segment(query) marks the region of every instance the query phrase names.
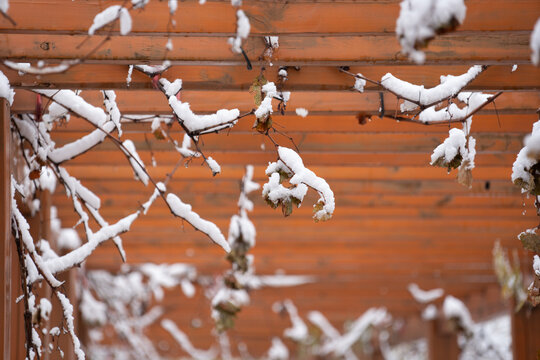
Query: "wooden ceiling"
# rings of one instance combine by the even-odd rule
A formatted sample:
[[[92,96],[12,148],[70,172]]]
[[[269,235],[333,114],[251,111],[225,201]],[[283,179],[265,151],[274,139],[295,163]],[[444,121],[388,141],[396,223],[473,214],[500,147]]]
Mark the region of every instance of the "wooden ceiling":
[[[279,335],[289,322],[270,312],[273,301],[291,297],[303,316],[310,310],[321,310],[337,327],[373,306],[386,306],[395,317],[413,320],[421,310],[405,288],[412,281],[424,288],[439,287],[478,306],[474,316],[487,316],[502,308],[491,264],[491,250],[496,239],[508,248],[520,248],[515,235],[537,222],[532,199],[525,199],[510,181],[511,167],[525,134],[530,132],[540,103],[540,68],[530,65],[529,36],[540,11],[539,0],[469,0],[465,23],[453,33],[438,37],[429,44],[425,66],[413,65],[401,54],[393,29],[399,12],[399,0],[325,1],[245,1],[244,10],[251,20],[252,32],[244,47],[255,68],[249,72],[242,57],[231,52],[226,39],[235,32],[235,12],[228,1],[180,2],[175,27],[170,24],[166,1],[151,1],[144,11],[132,11],[133,31],[125,37],[116,33],[96,51],[88,55],[107,35],[106,31],[88,39],[86,34],[95,14],[118,1],[10,0],[9,15],[18,23],[15,27],[0,17],[0,58],[28,62],[85,58],[85,62],[59,74],[22,76],[0,64],[16,91],[13,113],[34,112],[36,99],[30,88],[81,89],[88,102],[101,106],[102,97],[95,89],[115,89],[122,114],[171,114],[166,100],[146,76],[135,71],[130,86],[125,85],[129,63],[161,63],[166,57],[174,66],[162,75],[170,80],[183,79],[182,100],[190,103],[194,111],[202,113],[235,107],[246,113],[255,106],[248,88],[264,65],[266,79],[275,80],[278,66],[288,66],[289,78],[283,89],[293,92],[285,114],[273,117],[276,128],[294,139],[308,168],[326,179],[336,195],[336,213],[331,221],[314,224],[310,216],[314,193],[288,219],[266,205],[257,193],[252,196],[256,208],[250,216],[259,232],[254,253],[257,272],[316,275],[317,283],[286,289],[265,289],[252,293],[253,305],[241,312],[232,337],[246,342],[257,356],[270,346],[270,337]],[[473,63],[494,65],[469,85],[468,90],[504,91],[503,95],[473,118],[472,133],[477,140],[477,157],[472,190],[455,183],[455,174],[429,166],[430,153],[448,135],[448,126],[425,126],[376,118],[364,125],[358,124],[357,113],[379,114],[379,90],[368,85],[364,94],[351,91],[354,80],[339,71],[337,66],[350,66],[352,71],[377,80],[389,71],[404,80],[430,87],[438,84],[440,75],[464,73]],[[215,177],[196,161],[178,170],[168,187],[203,217],[215,222],[226,233],[230,216],[235,214],[240,180],[246,164],[255,165],[255,180],[262,184],[267,163],[277,158],[272,142],[252,130],[253,118],[244,118],[231,131],[203,136],[203,150],[221,164],[222,173]],[[228,265],[220,248],[171,216],[163,203],[156,203],[147,216],[140,218],[123,238],[129,263],[154,262],[185,262],[195,264],[201,274],[220,274]],[[68,163],[69,172],[102,197],[102,215],[111,222],[134,211],[154,191],[133,180],[132,169],[112,143],[106,141],[92,151]],[[169,143],[153,138],[149,123],[123,123],[124,138],[133,140],[152,177],[162,180],[180,158]],[[165,300],[173,319],[201,346],[210,345],[209,304],[172,295]],[[73,117],[69,123],[52,131],[58,145],[73,141],[93,129],[86,122]],[[118,269],[121,261],[113,245],[105,243],[88,262],[88,268]],[[59,189],[52,199],[64,226],[73,226],[77,220],[70,201]],[[259,59],[264,49],[263,35],[279,35],[279,46],[271,65]],[[396,98],[385,94],[385,111],[396,111]],[[305,119],[293,114],[295,108],[305,107],[310,113]],[[194,317],[204,318],[202,329],[189,328]],[[170,131],[180,141],[183,132],[176,124]],[[293,146],[287,138],[275,135],[282,146]],[[173,51],[164,50],[168,35],[173,40]],[[260,318],[269,324],[261,328]]]

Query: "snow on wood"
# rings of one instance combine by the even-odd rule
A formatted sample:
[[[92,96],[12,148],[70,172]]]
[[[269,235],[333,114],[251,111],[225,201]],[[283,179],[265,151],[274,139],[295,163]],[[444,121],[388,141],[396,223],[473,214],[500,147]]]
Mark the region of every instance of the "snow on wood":
[[[88,31],[88,35],[94,35],[95,31],[119,19],[120,23],[120,35],[127,35],[131,31],[132,23],[131,17],[129,13],[129,10],[119,5],[114,5],[107,8],[95,16],[92,24]]]
[[[173,214],[183,219],[192,225],[195,229],[204,233],[214,242],[222,247],[226,252],[230,252],[230,246],[217,226],[211,222],[203,219],[196,213],[192,211],[191,205],[183,203],[176,194],[168,193],[166,199],[166,200]]]
[[[429,40],[437,34],[452,30],[464,21],[466,14],[466,7],[463,0],[403,0],[400,5],[401,9],[396,24],[396,34],[400,42],[403,53],[407,54],[411,60],[419,64],[425,62],[425,54],[417,49],[426,45]]]
[[[418,285],[414,283],[408,284],[408,289],[411,294],[416,301],[423,304],[429,303],[443,296],[444,290],[440,288],[429,290],[424,290],[420,289]]]
[[[14,97],[15,92],[11,89],[8,78],[0,71],[0,97],[3,98],[7,99],[10,105],[14,104],[13,103]]]

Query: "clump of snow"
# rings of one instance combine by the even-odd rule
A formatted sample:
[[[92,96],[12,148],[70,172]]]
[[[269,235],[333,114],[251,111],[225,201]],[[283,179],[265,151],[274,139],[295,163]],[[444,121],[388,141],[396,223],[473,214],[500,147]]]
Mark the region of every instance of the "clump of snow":
[[[4,13],[8,13],[7,12],[9,8],[9,1],[7,0],[0,0],[0,11]]]
[[[56,186],[56,178],[53,171],[48,167],[44,165],[41,169],[39,180],[40,186],[42,190],[49,190],[51,194],[54,193]]]
[[[515,72],[518,68],[518,65],[516,64],[515,63],[512,67],[511,72]]]
[[[449,136],[444,141],[444,142],[435,148],[431,156],[431,165],[452,168],[456,168],[467,162],[467,166],[472,169],[474,167],[475,145],[475,139],[470,136],[467,148],[467,141],[464,130],[454,128],[449,131]]]
[[[532,63],[537,66],[539,66],[540,64],[540,17],[535,24],[534,28],[531,34],[530,42],[530,46],[532,51],[531,58]]]
[[[270,360],[288,360],[289,358],[289,353],[288,349],[281,340],[277,337],[273,337],[272,340],[272,345],[268,352],[267,358]]]
[[[265,36],[265,41],[268,45],[274,49],[280,48],[279,47],[279,37],[277,36]]]
[[[533,261],[534,261],[533,265],[533,269],[534,269],[536,275],[540,277],[540,257],[538,255],[534,255]]]
[[[277,90],[275,84],[272,82],[267,82],[262,88],[262,92],[265,93],[265,97],[259,106],[254,113],[257,119],[266,120],[273,112],[272,104],[272,100],[277,94]]]
[[[238,54],[242,52],[242,41],[248,38],[250,31],[250,23],[248,18],[245,14],[243,10],[237,10],[236,14],[237,18],[237,24],[236,37],[231,37],[228,41],[231,46],[233,52]]]
[[[88,35],[94,35],[95,31],[112,22],[119,19],[120,23],[120,31],[121,35],[127,35],[131,31],[132,23],[131,17],[128,9],[123,7],[119,5],[114,5],[107,8],[101,12],[96,15],[91,26],[88,31]]]
[[[206,162],[210,168],[212,172],[213,177],[221,172],[221,168],[219,164],[213,158],[209,156],[206,160]]]
[[[307,109],[303,108],[296,108],[295,111],[297,115],[302,117],[305,118],[308,114],[309,113]]]
[[[81,245],[81,241],[79,235],[74,229],[66,228],[61,230],[57,240],[57,244],[59,249],[72,250],[77,248]]]
[[[183,156],[187,158],[194,157],[200,157],[201,155],[200,153],[191,149],[191,138],[188,134],[184,134],[184,135],[181,148],[175,145],[176,150]]]
[[[464,303],[460,300],[450,295],[447,295],[444,301],[443,306],[443,312],[444,316],[448,319],[453,319],[457,320],[464,329],[468,332],[472,332],[473,327],[474,323],[468,310]]]
[[[362,93],[364,92],[364,88],[366,84],[366,80],[364,79],[362,74],[358,73],[355,79],[354,89]]]
[[[299,206],[303,199],[307,191],[308,186],[316,190],[320,195],[320,199],[314,206],[314,214],[313,218],[317,221],[323,221],[331,218],[335,208],[335,201],[333,192],[327,182],[305,167],[301,158],[294,150],[280,146],[278,149],[279,161],[270,163],[266,170],[266,174],[270,177],[269,181],[263,187],[263,197],[277,207],[280,203],[284,206],[292,208],[292,202]],[[284,175],[291,178],[289,180],[290,184],[295,185],[292,189],[284,187],[281,183]],[[284,214],[290,214],[291,209]]]
[[[170,13],[171,15],[175,13],[177,9],[178,5],[178,1],[176,0],[168,0],[168,4]]]
[[[440,288],[429,290],[428,291],[420,289],[416,283],[412,283],[407,286],[409,291],[416,301],[423,304],[432,302],[437,299],[443,296],[444,290]]]
[[[14,98],[14,96],[15,92],[11,89],[8,78],[0,71],[0,97],[7,99],[10,105],[12,105]]]
[[[400,42],[403,52],[408,55],[410,59],[417,63],[423,63],[425,60],[425,54],[417,49],[425,46],[429,40],[433,38],[437,34],[452,30],[464,21],[466,14],[466,7],[463,0],[403,0],[400,5],[401,9],[396,24],[396,34]]]
[[[217,226],[211,222],[203,219],[196,213],[192,211],[191,205],[183,203],[176,195],[169,193],[166,198],[166,200],[173,214],[185,220],[189,223],[196,229],[206,234],[210,239],[223,248],[226,252],[230,252],[230,246]]]
[[[309,334],[307,326],[303,320],[299,317],[297,309],[291,300],[288,299],[284,301],[283,305],[285,309],[289,315],[293,326],[284,330],[284,336],[293,340],[297,342],[302,342],[307,339]]]
[[[429,304],[423,311],[421,315],[422,319],[426,321],[436,319],[438,315],[438,311],[436,306],[433,304]]]
[[[523,147],[518,154],[512,168],[512,181],[517,185],[521,187],[523,191],[533,192],[536,188],[535,179],[537,176],[535,172],[533,175],[533,167],[537,164],[540,159],[540,121],[538,121],[533,124],[532,132],[525,139]]]
[[[132,79],[132,75],[134,66],[133,65],[129,65],[128,69],[128,73],[126,77],[126,86],[129,87],[131,83]]]

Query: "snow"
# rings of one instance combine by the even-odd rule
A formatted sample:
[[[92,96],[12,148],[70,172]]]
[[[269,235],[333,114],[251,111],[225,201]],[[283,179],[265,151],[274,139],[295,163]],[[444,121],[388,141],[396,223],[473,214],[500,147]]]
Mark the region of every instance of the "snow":
[[[178,1],[176,0],[168,0],[168,4],[170,13],[172,15],[176,12],[178,5]]]
[[[47,261],[45,265],[53,274],[65,271],[81,263],[86,260],[100,244],[124,232],[128,231],[132,223],[138,216],[140,212],[136,212],[121,219],[116,223],[112,225],[105,226],[95,233],[91,233],[88,241],[81,246],[63,256],[53,259]]]
[[[272,340],[272,345],[268,352],[267,358],[270,360],[288,360],[289,358],[289,352],[287,348],[281,340],[277,337],[273,337]]]
[[[95,16],[92,24],[88,31],[88,35],[94,35],[95,31],[118,19],[119,19],[120,23],[120,35],[127,35],[131,31],[132,23],[131,17],[128,9],[123,7],[119,5],[114,5],[107,8]]]
[[[92,192],[81,184],[77,179],[69,175],[69,173],[63,167],[59,167],[59,175],[67,188],[69,192],[68,196],[76,196],[83,200],[85,204],[95,209],[99,209],[101,205],[101,199]]]
[[[433,165],[442,158],[444,160],[444,164],[452,162],[459,153],[464,159],[467,155],[467,151],[465,146],[467,141],[465,134],[461,129],[453,128],[449,130],[449,136],[444,141],[444,142],[435,148],[431,156],[431,165]]]
[[[331,217],[335,209],[335,203],[334,194],[327,182],[322,178],[316,176],[314,172],[305,167],[301,158],[296,152],[291,149],[285,147],[279,146],[278,149],[279,158],[286,167],[292,171],[293,175],[289,182],[294,185],[299,185],[304,184],[316,190],[321,196],[318,204],[322,204],[322,208],[316,211],[314,215],[314,220],[325,220]]]
[[[173,39],[169,38],[166,43],[165,47],[168,51],[172,51],[173,49],[173,45],[172,40]]]
[[[66,228],[61,230],[57,240],[57,244],[59,249],[72,250],[77,248],[81,245],[81,241],[77,232],[73,229]]]
[[[166,96],[168,97],[172,96],[176,96],[178,92],[182,89],[182,80],[180,79],[175,79],[172,83],[168,81],[168,80],[164,78],[160,78],[159,81],[163,87],[165,91]]]
[[[133,65],[129,65],[128,69],[128,73],[126,77],[126,86],[129,87],[131,83],[132,79]]]
[[[140,180],[146,187],[148,184],[149,178],[145,170],[145,167],[136,150],[134,143],[130,140],[126,140],[122,143],[126,150],[122,149],[129,157],[129,161],[132,167],[134,172],[134,176],[136,180]]]
[[[40,313],[40,317],[45,320],[47,321],[48,320],[52,310],[52,305],[50,301],[46,298],[41,298],[40,301],[40,307],[39,305]]]
[[[400,5],[401,9],[396,24],[396,34],[400,42],[403,53],[407,54],[411,60],[419,64],[425,62],[425,54],[417,49],[434,37],[439,31],[451,28],[455,23],[462,24],[466,15],[466,7],[463,0],[403,0]]]
[[[172,335],[175,340],[182,348],[186,352],[192,357],[197,360],[203,360],[214,359],[216,355],[216,350],[212,348],[206,351],[200,350],[195,348],[191,343],[185,333],[180,330],[173,321],[167,319],[161,320],[161,326]]]
[[[533,269],[536,275],[540,277],[540,257],[538,255],[534,255],[533,262]]]
[[[279,37],[277,36],[265,36],[265,41],[268,45],[274,49],[280,48],[279,47]]]
[[[55,101],[60,105],[69,110],[88,120],[97,126],[102,126],[107,120],[107,116],[102,108],[93,106],[87,102],[81,97],[71,90],[45,90],[35,89],[32,91],[43,95]]]
[[[512,67],[511,72],[515,72],[518,68],[518,65],[516,64],[515,63]]]
[[[62,307],[67,329],[72,339],[75,354],[78,360],[85,360],[85,355],[81,348],[81,345],[79,340],[75,333],[74,326],[73,307],[69,300],[65,295],[58,291],[56,293]]]
[[[120,112],[116,103],[116,95],[114,91],[110,90],[103,91],[104,100],[104,104],[108,115],[108,119],[113,122],[118,130],[118,134],[121,138],[122,134],[121,124],[120,122],[121,116]]]
[[[531,61],[534,65],[539,66],[540,64],[540,17],[536,22],[533,30],[531,34],[530,42],[530,46],[532,51],[531,57]]]
[[[206,160],[206,162],[210,168],[212,172],[213,177],[214,176],[220,173],[221,173],[221,168],[219,164],[213,158],[209,156]]]
[[[19,75],[29,74],[36,75],[40,75],[60,73],[64,72],[69,69],[73,65],[77,64],[81,61],[77,59],[75,60],[64,60],[61,64],[53,66],[45,67],[32,67],[30,63],[21,63],[13,62],[8,60],[4,60],[4,65],[14,70],[18,71]]]
[[[448,319],[456,319],[460,321],[461,326],[468,331],[472,331],[474,323],[468,310],[464,303],[460,300],[450,295],[447,295],[444,301],[443,306],[443,312],[444,316]]]
[[[175,145],[176,150],[183,156],[187,158],[194,157],[199,157],[202,155],[198,152],[190,149],[191,145],[191,138],[188,134],[184,134],[182,145],[183,146],[179,147]]]
[[[325,336],[330,339],[334,339],[340,337],[340,333],[335,329],[327,319],[321,312],[317,311],[312,311],[308,313],[308,320],[320,329]]]
[[[242,10],[237,10],[236,14],[237,18],[237,24],[236,37],[231,37],[227,40],[231,46],[232,52],[240,54],[242,51],[242,41],[248,38],[250,31],[250,23],[248,18]]]
[[[278,74],[280,76],[286,78],[288,75],[288,73],[286,69],[284,68],[280,68]]]
[[[57,164],[61,163],[74,158],[86,152],[94,147],[104,141],[108,134],[115,128],[115,124],[112,122],[107,122],[97,129],[79,139],[67,144],[60,148],[52,150],[49,154],[50,159]]]
[[[13,103],[14,97],[15,92],[11,89],[8,78],[4,75],[2,71],[0,71],[0,97],[3,98],[7,99],[10,105],[14,104]]]
[[[174,96],[169,96],[169,104],[176,115],[189,132],[196,135],[219,130],[233,126],[236,123],[240,113],[238,109],[229,110],[223,109],[218,110],[217,113],[208,115],[196,115],[191,111],[189,103],[183,103]]]
[[[309,113],[307,109],[303,108],[296,108],[295,111],[297,115],[302,117],[305,118],[308,114]]]
[[[443,296],[444,290],[440,288],[430,290],[426,291],[419,288],[417,284],[411,283],[408,287],[409,292],[410,292],[416,301],[423,304],[432,302],[437,299]]]
[[[364,88],[366,84],[366,80],[364,79],[362,74],[358,73],[355,79],[354,89],[362,93],[364,92]]]
[[[226,252],[230,252],[230,246],[217,226],[211,222],[203,219],[196,213],[192,211],[191,205],[183,203],[176,195],[169,193],[166,198],[166,200],[173,214],[185,220],[189,223],[196,229],[206,234],[210,239],[223,248]]]
[[[149,200],[142,205],[143,210],[143,214],[146,215],[148,211],[148,210],[157,197],[160,196],[160,193],[164,193],[166,190],[164,183],[160,182],[158,182],[154,191]]]
[[[353,346],[367,329],[371,326],[377,326],[389,321],[390,316],[385,308],[370,308],[356,320],[351,325],[349,329],[345,334],[322,345],[320,350],[323,355],[332,353],[337,356],[344,356],[347,351]]]
[[[432,106],[444,100],[455,96],[469,83],[476,78],[479,74],[483,72],[485,68],[480,65],[474,65],[464,74],[457,76],[449,75],[445,76],[441,76],[441,84],[429,89],[425,89],[423,85],[415,85],[395,77],[389,72],[381,78],[381,85],[399,97],[405,99],[423,106]]]
[[[524,191],[532,191],[535,187],[534,180],[530,172],[533,166],[537,163],[540,156],[540,121],[536,121],[533,125],[532,133],[525,138],[524,144],[525,146],[520,150],[512,167],[512,174],[511,178],[514,183],[521,186]]]
[[[254,113],[257,119],[266,120],[269,115],[273,113],[272,103],[272,99],[277,95],[277,90],[275,85],[273,82],[269,82],[262,86],[262,92],[265,93],[265,97],[259,106]]]
[[[42,190],[48,190],[51,194],[54,193],[56,186],[56,178],[53,171],[48,167],[44,166],[41,168],[39,180],[40,186]]]
[[[296,308],[291,300],[288,299],[284,301],[283,305],[290,317],[292,323],[292,327],[288,328],[284,330],[284,336],[293,340],[293,341],[300,342],[307,340],[309,334],[308,329],[306,325],[303,320],[299,317],[298,312]]]
[[[422,319],[426,321],[432,320],[437,318],[438,314],[438,312],[437,308],[434,304],[430,304],[424,309],[421,315]]]
[[[107,308],[106,304],[100,301],[96,300],[88,289],[83,289],[82,293],[81,300],[79,307],[83,318],[85,322],[94,326],[102,326],[106,324],[108,319]]]
[[[4,13],[8,13],[7,12],[9,8],[9,1],[7,0],[0,0],[0,11]]]

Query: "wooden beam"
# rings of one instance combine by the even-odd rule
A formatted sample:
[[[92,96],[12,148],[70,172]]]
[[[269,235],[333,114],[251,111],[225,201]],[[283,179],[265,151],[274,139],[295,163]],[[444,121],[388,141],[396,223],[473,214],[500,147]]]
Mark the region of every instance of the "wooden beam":
[[[0,276],[0,287],[2,295],[0,298],[0,353],[4,359],[11,359],[11,321],[12,305],[14,300],[13,295],[13,290],[11,282],[12,258],[11,227],[11,160],[11,143],[10,120],[9,102],[4,98],[0,97],[0,140],[2,144],[0,147],[0,268],[2,271],[2,276]]]
[[[251,21],[251,33],[261,35],[297,33],[324,33],[393,32],[399,12],[399,1],[334,1],[330,2],[312,0],[308,1],[261,1],[245,2],[242,7]],[[231,34],[235,32],[235,8],[227,1],[210,1],[202,6],[196,1],[184,1],[179,4],[178,9],[172,19],[176,20],[176,26],[169,26],[169,12],[166,2],[157,1],[148,3],[144,10],[131,12],[133,20],[133,33],[139,34],[194,33],[226,33]],[[123,4],[123,1],[109,1],[105,4],[97,0],[68,3],[57,0],[10,0],[9,14],[17,23],[16,30],[37,32],[54,31],[72,34],[85,34],[92,23],[94,16],[108,6],[114,4]],[[468,0],[467,5],[467,16],[463,25],[457,30],[469,31],[531,30],[540,13],[540,7],[536,0],[524,0],[510,1]],[[13,32],[14,28],[6,19],[0,19],[0,29]]]
[[[356,115],[360,112],[368,114],[379,114],[380,98],[378,93],[361,94],[356,92],[307,91],[292,93],[285,114],[290,115],[295,115],[294,109],[301,107],[305,108],[313,115]],[[190,103],[191,108],[194,112],[211,113],[223,108],[238,108],[242,113],[251,111],[255,106],[253,95],[246,91],[195,91],[183,90],[181,94],[182,101]],[[154,90],[136,91],[118,90],[116,101],[122,114],[172,114],[167,99],[161,92]],[[508,92],[499,96],[495,102],[499,114],[534,114],[540,102],[540,92]],[[19,90],[12,107],[12,113],[34,113],[36,105],[36,94],[26,90]],[[97,91],[85,91],[81,96],[90,103],[96,106],[103,106],[103,95]],[[386,112],[394,114],[399,106],[396,96],[386,93],[384,97],[385,101]],[[485,114],[495,114],[495,108],[491,103],[478,113]],[[252,118],[242,120],[252,124]],[[276,110],[276,120],[278,114]]]
[[[129,87],[126,81],[128,65],[98,64],[82,64],[73,67],[64,73],[36,75],[20,75],[4,65],[0,65],[0,69],[9,79],[11,86],[15,88],[101,89],[153,89],[153,85],[148,76],[134,70]],[[173,66],[162,75],[169,80],[181,78],[183,82],[183,88],[187,90],[248,90],[258,73],[247,70],[245,66]],[[525,64],[512,73],[510,65],[493,65],[469,85],[466,89],[489,91],[540,90],[540,67]],[[389,72],[399,78],[412,83],[432,87],[440,84],[440,76],[448,74],[457,75],[465,73],[468,69],[468,65],[450,66],[439,65],[415,66],[407,65],[381,66],[372,65],[368,66],[354,66],[349,70],[353,73],[360,73],[373,80],[380,80],[382,76]],[[298,69],[288,68],[288,80],[283,88],[289,91],[349,91],[354,83],[354,79],[339,71],[337,67],[307,66]],[[265,69],[265,77],[271,81],[277,79],[278,66]],[[365,88],[366,92],[380,90],[368,83]]]
[[[513,359],[518,360],[537,359],[540,355],[540,307],[532,307],[527,304],[518,312],[511,310],[512,338],[512,343]]]
[[[83,59],[89,63],[105,63],[128,64],[148,62],[160,63],[167,58],[173,65],[182,64],[192,64],[241,65],[245,64],[242,57],[231,52],[227,37],[205,36],[198,37],[182,36],[172,38],[173,49],[169,51],[164,47],[169,38],[165,36],[115,36],[94,51],[96,47],[105,40],[105,36],[97,35],[90,38],[84,35],[22,34],[5,33],[0,35],[0,57],[17,61]],[[280,49],[272,61],[274,66],[291,65],[332,65],[401,64],[410,62],[405,56],[400,56],[400,46],[393,34],[362,34],[362,36],[305,36],[289,35],[280,37]],[[426,52],[426,64],[506,64],[510,65],[530,63],[530,50],[529,46],[530,30],[521,32],[507,32],[453,33],[433,40]],[[244,48],[249,58],[253,60],[255,65],[268,65],[266,61],[256,61],[265,49],[264,37],[252,36],[245,42]]]
[[[457,341],[457,335],[453,332],[446,328],[446,321],[440,320],[432,320],[428,322],[428,334],[427,338],[428,342],[428,359],[433,360],[456,360],[459,358],[460,352]]]

